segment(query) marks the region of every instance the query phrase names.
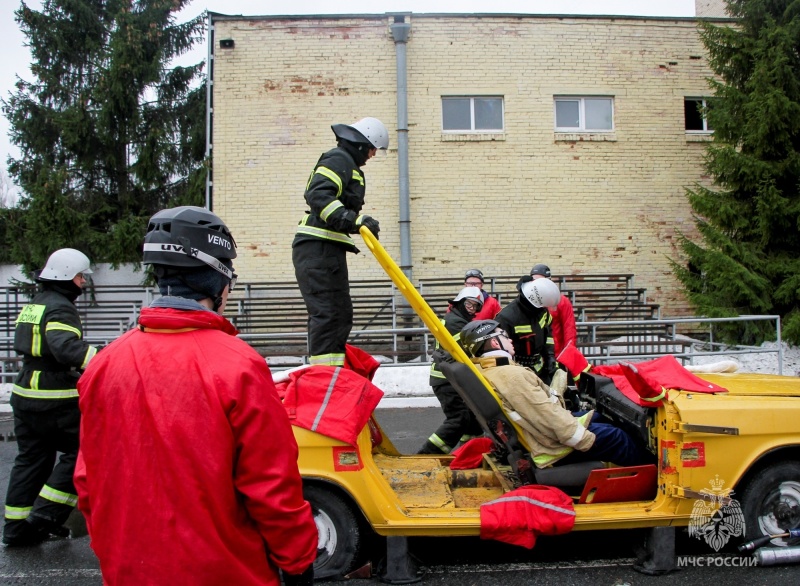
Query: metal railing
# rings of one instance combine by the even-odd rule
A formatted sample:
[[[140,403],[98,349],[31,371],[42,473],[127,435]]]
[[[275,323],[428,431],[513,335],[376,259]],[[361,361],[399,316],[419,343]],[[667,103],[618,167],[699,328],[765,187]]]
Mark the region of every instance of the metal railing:
[[[783,351],[780,328],[780,315],[742,316],[727,318],[711,318],[697,317],[631,321],[578,322],[578,326],[588,328],[590,340],[579,341],[578,345],[591,363],[605,363],[629,360],[641,360],[671,354],[686,364],[693,364],[695,359],[706,356],[728,356],[750,354],[776,354],[778,375],[783,373]],[[417,364],[429,364],[434,340],[426,327],[397,328],[399,327],[354,330],[350,340],[358,345],[360,335],[367,334],[384,337],[391,341],[385,344],[384,351],[374,351],[375,356],[385,355],[385,361],[397,364],[412,361]],[[775,324],[776,347],[730,346],[714,341],[714,324],[772,320]],[[257,348],[264,342],[288,343],[297,352],[263,353],[273,369],[307,363],[305,352],[306,332],[277,332],[273,333],[243,333],[238,336]],[[13,336],[0,337],[0,380],[9,381],[16,376],[19,360],[13,353]],[[700,339],[680,334],[678,330],[694,324],[707,325],[707,339]],[[603,327],[623,331],[627,328],[633,333],[611,340],[596,342]],[[89,336],[86,340],[102,345],[112,342],[117,336]],[[401,347],[417,349],[403,351]]]

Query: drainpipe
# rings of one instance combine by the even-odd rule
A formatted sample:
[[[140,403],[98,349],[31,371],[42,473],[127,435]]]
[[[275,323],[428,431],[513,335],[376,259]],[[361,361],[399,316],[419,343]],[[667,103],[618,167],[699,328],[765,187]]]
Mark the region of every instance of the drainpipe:
[[[213,96],[212,91],[213,82],[214,36],[214,26],[212,14],[207,11],[208,25],[208,49],[206,65],[206,134],[205,157],[205,163],[207,167],[205,187],[205,208],[211,211],[212,199],[212,189],[213,181],[211,160],[212,142],[212,138],[211,134],[212,128],[211,122],[212,118],[212,100]]]
[[[394,23],[390,26],[396,48],[397,104],[398,167],[399,183],[399,216],[400,238],[400,267],[408,279],[412,281],[412,262],[410,238],[410,215],[408,122],[407,89],[407,42],[411,27],[410,23],[406,23],[404,15],[394,15]]]

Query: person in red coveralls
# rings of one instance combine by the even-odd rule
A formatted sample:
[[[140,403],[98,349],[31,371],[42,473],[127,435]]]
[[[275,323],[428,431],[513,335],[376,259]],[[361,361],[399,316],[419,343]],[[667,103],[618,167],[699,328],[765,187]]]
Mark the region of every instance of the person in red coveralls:
[[[83,512],[105,584],[112,586],[127,584],[260,585],[279,586],[281,570],[286,585],[312,585],[318,535],[309,503],[305,501],[297,464],[298,450],[289,422],[264,359],[236,335],[236,329],[222,314],[236,278],[231,261],[236,257],[235,241],[222,219],[201,207],[184,206],[161,211],[151,218],[144,243],[143,263],[152,266],[162,296],[141,311],[137,328],[120,337],[94,358],[79,383],[79,404],[82,414],[80,437],[82,442],[75,475],[79,509]]]
[[[501,310],[501,306],[497,299],[483,289],[484,279],[483,273],[478,269],[470,269],[466,271],[464,285],[466,287],[478,287],[481,291],[483,298],[483,305],[473,319],[479,320],[484,319],[494,319]]]
[[[551,326],[554,344],[555,356],[558,357],[571,341],[572,346],[577,346],[577,332],[573,306],[566,295],[561,295],[558,305],[555,309],[549,308],[548,309],[553,319]],[[532,267],[530,274],[533,279],[546,278],[550,279],[551,275],[551,270],[546,264],[537,264]]]

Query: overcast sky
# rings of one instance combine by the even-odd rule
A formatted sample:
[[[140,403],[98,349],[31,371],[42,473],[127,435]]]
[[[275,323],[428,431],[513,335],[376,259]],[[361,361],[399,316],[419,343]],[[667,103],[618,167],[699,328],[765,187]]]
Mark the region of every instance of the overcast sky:
[[[691,17],[695,15],[695,0],[478,0],[348,0],[340,2],[305,0],[294,0],[288,4],[271,0],[193,0],[180,16],[180,20],[186,20],[206,10],[224,14],[262,15],[267,14],[337,14],[343,13],[380,14],[386,12],[449,13],[482,13],[587,14]],[[18,76],[27,80],[32,79],[29,68],[30,52],[24,45],[25,40],[14,19],[14,12],[21,4],[16,0],[0,0],[0,96],[6,101]],[[7,156],[18,156],[18,150],[9,142],[7,121],[4,116],[0,118],[0,165],[5,171]],[[204,45],[196,50],[197,56],[193,61],[205,60],[206,50]],[[28,7],[39,9],[43,3],[39,0],[27,0]]]

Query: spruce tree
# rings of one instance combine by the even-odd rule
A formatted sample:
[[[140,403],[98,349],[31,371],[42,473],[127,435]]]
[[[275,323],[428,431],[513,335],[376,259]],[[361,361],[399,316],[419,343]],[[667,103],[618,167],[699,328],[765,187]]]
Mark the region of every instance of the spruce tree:
[[[11,125],[11,137],[22,153],[18,159],[9,158],[9,171],[23,191],[19,206],[4,212],[10,257],[29,270],[42,265],[51,251],[67,245],[82,250],[95,262],[137,262],[148,217],[165,206],[203,203],[205,131],[205,92],[201,82],[203,63],[185,67],[172,65],[173,59],[189,51],[204,35],[204,17],[177,24],[175,14],[190,0],[44,0],[41,11],[33,10],[23,2],[15,15],[31,49],[33,81],[17,80],[16,89],[2,105]]]
[[[721,317],[755,314],[776,314],[782,316],[782,335],[789,343],[800,343],[800,52],[800,0],[727,0],[728,12],[737,22],[731,26],[700,22],[700,34],[708,52],[710,67],[717,77],[709,81],[714,95],[704,113],[714,134],[705,156],[705,168],[715,184],[711,188],[695,185],[687,194],[701,238],[696,241],[682,235],[681,242],[686,262],[672,264],[693,306],[702,316]],[[759,343],[765,339],[774,339],[774,327],[765,321],[725,329],[728,339],[743,343]]]

